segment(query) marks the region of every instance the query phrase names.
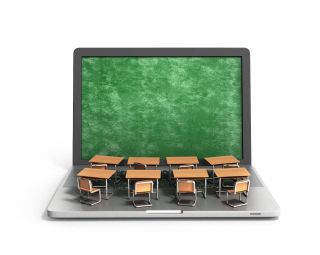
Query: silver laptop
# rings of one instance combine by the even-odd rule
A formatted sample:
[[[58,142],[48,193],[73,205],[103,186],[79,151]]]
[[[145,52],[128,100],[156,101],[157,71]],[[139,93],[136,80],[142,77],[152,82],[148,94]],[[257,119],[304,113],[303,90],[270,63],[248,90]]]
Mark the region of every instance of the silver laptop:
[[[62,181],[49,204],[47,210],[48,215],[53,218],[227,218],[263,218],[278,217],[281,209],[251,164],[250,76],[250,54],[248,49],[242,48],[78,48],[74,52],[73,141],[73,165]],[[116,168],[116,178],[110,179],[112,196],[92,206],[79,203],[79,192],[77,184],[77,174],[84,168],[89,166],[89,160],[95,155],[123,156],[124,160]],[[152,207],[135,208],[128,196],[128,188],[126,174],[128,167],[127,160],[129,156],[142,157],[161,157],[160,163],[157,169],[162,171],[159,182],[158,199],[152,194]],[[207,169],[209,176],[206,187],[206,197],[199,193],[195,206],[182,206],[177,204],[176,185],[166,161],[167,156],[197,156],[199,160],[198,168]],[[225,180],[220,184],[212,166],[204,158],[231,154],[240,160],[239,165],[250,172],[250,189],[245,198],[248,203],[244,206],[233,208],[226,203],[226,195],[228,190],[232,189],[232,181]],[[203,183],[197,180],[198,190],[204,189]],[[219,184],[221,188],[221,196],[216,196]]]

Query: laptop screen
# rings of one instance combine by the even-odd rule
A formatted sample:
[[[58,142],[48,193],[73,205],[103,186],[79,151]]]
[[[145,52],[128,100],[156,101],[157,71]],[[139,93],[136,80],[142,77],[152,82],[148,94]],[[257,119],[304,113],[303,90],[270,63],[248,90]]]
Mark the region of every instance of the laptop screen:
[[[80,133],[80,156],[82,161],[86,161],[96,154],[129,156],[158,156],[162,158],[169,156],[196,156],[201,159],[208,156],[233,155],[240,159],[244,159],[243,128],[243,61],[242,56],[177,56],[110,56],[83,54],[80,59],[81,65],[81,90]]]

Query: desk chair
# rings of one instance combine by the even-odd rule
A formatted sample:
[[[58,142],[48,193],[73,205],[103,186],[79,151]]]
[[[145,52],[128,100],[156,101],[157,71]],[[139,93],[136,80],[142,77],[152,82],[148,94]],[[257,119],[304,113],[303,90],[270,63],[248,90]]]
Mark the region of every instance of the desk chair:
[[[177,204],[180,205],[192,206],[193,208],[196,204],[197,200],[197,192],[196,188],[195,181],[191,180],[178,180],[177,178],[177,189],[176,193],[177,197]],[[183,200],[181,196],[182,194],[186,194],[190,195],[190,194],[194,196],[194,200],[189,200],[189,204],[188,202],[184,202],[187,200]]]
[[[235,183],[238,180],[234,178],[232,179],[226,179],[222,181],[222,187],[227,188],[229,188],[234,187]],[[227,163],[229,164],[223,164],[222,167],[225,168],[240,168],[239,163],[229,163],[231,164]]]
[[[133,205],[138,208],[141,207],[148,207],[152,206],[151,201],[151,194],[153,190],[153,182],[151,181],[137,181],[134,186],[133,194],[132,199]],[[146,195],[144,194],[148,194],[148,200],[136,200],[136,196],[139,195]]]
[[[92,184],[91,180],[84,178],[78,177],[80,178],[77,178],[79,193],[80,191],[80,203],[83,203],[91,206],[97,204],[101,202],[101,190],[93,187]],[[97,193],[98,191],[98,194],[99,200],[96,200],[90,199],[90,194],[92,194]],[[86,193],[86,196],[83,195],[83,192]]]
[[[236,182],[233,190],[227,190],[226,204],[227,204],[230,206],[235,208],[236,207],[247,205],[247,197],[249,192],[250,184],[250,180],[242,180]],[[239,199],[237,200],[229,201],[229,194],[232,194],[236,196],[238,193],[239,195]],[[246,193],[246,200],[245,202],[241,200],[241,197],[242,193]]]
[[[105,188],[105,182],[100,180],[93,180],[92,178],[91,182],[92,181],[94,189],[95,188]],[[106,169],[108,169],[108,165],[106,164],[92,164],[91,162],[91,168],[100,169],[108,170]]]
[[[143,170],[142,169],[144,170],[147,169],[147,165],[146,164],[136,163],[136,161],[133,165],[134,169],[141,170],[139,169]]]
[[[194,169],[194,165],[192,164],[188,165],[180,165],[178,166],[178,170],[190,170]],[[171,175],[171,170],[169,170],[169,185],[170,183],[171,177],[172,173]]]

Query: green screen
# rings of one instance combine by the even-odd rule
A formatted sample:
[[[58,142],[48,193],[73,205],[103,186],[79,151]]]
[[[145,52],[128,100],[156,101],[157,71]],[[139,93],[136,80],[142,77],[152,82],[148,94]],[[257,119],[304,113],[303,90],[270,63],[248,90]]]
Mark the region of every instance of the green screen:
[[[169,156],[189,156],[194,155],[200,157],[226,155],[231,154],[242,160],[242,112],[241,57],[82,57],[82,159],[88,160],[95,154],[131,156],[158,156],[162,158]]]

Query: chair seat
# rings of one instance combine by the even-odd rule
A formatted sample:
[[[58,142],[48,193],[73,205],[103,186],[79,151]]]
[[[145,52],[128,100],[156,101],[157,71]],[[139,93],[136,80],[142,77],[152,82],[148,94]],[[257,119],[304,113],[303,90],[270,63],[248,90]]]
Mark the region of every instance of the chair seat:
[[[136,195],[140,195],[152,193],[152,191],[138,192],[140,191],[136,192],[135,191],[134,189],[133,191]]]
[[[98,191],[100,190],[96,188],[92,188],[91,193],[93,193]],[[87,189],[82,188],[81,190],[88,192],[91,192],[89,191],[91,190]]]

